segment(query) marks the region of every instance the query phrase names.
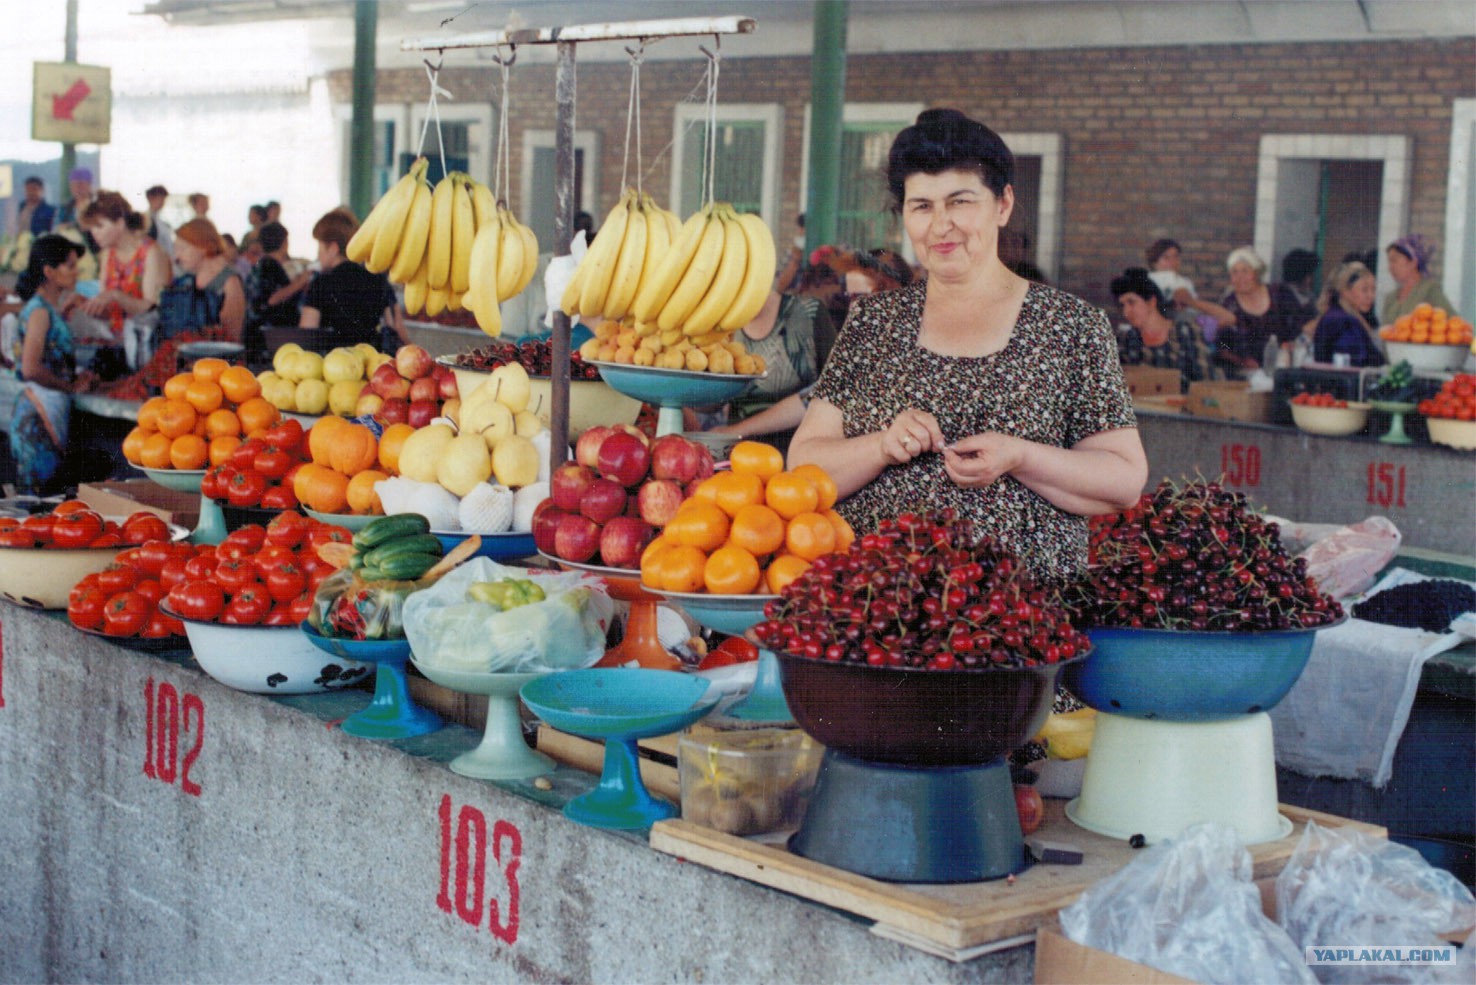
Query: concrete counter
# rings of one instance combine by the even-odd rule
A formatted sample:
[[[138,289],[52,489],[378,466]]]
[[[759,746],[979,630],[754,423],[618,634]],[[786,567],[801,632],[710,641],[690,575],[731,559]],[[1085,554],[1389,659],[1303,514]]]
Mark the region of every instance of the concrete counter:
[[[459,725],[405,742],[377,743],[347,737],[333,724],[368,703],[369,691],[278,699],[230,691],[199,671],[187,653],[144,655],[75,632],[59,617],[0,604],[0,855],[5,861],[0,913],[0,981],[211,981],[962,982],[1031,980],[1033,951],[1025,946],[958,965],[872,935],[866,925],[841,913],[654,852],[643,838],[575,826],[555,806],[595,782],[584,774],[560,769],[551,792],[521,783],[493,784],[453,775],[444,764],[480,738]]]

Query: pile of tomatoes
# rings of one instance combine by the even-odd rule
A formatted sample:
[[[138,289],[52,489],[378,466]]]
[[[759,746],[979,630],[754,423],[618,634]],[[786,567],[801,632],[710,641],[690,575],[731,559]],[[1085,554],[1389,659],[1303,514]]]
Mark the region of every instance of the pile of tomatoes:
[[[1476,374],[1459,373],[1444,384],[1439,392],[1433,397],[1420,402],[1417,407],[1419,413],[1427,417],[1452,419],[1468,421],[1476,420]]]
[[[299,502],[293,490],[293,480],[299,467],[308,461],[306,434],[298,420],[288,418],[236,445],[223,461],[210,467],[202,478],[202,495],[235,507],[257,507],[280,510],[295,510]]]
[[[138,545],[150,540],[168,540],[170,533],[168,525],[157,515],[147,511],[137,511],[120,523],[102,516],[80,500],[69,500],[60,504],[51,513],[23,518],[0,517],[0,547],[28,549],[64,549],[115,548],[127,545]]]
[[[1304,392],[1298,394],[1291,399],[1290,403],[1301,406],[1343,408],[1349,406],[1347,401],[1326,393],[1308,393]]]

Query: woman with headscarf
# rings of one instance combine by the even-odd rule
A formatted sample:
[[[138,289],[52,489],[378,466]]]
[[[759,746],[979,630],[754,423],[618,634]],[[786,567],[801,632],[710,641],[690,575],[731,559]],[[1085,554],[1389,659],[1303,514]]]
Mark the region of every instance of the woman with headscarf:
[[[1371,321],[1371,315],[1376,297],[1375,277],[1363,263],[1354,261],[1341,264],[1328,279],[1318,305],[1321,312],[1313,337],[1313,357],[1317,362],[1332,363],[1337,355],[1346,355],[1352,367],[1382,366],[1386,360]]]
[[[1435,246],[1418,234],[1411,233],[1393,242],[1386,249],[1388,272],[1397,284],[1384,298],[1380,311],[1382,324],[1393,324],[1399,317],[1411,313],[1421,302],[1454,314],[1455,309],[1434,278],[1430,276],[1428,265],[1435,252]]]

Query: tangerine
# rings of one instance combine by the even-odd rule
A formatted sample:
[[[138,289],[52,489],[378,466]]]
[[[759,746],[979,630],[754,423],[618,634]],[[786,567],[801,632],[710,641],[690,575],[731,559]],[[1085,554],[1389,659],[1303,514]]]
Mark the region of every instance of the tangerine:
[[[402,447],[405,441],[417,429],[405,423],[395,423],[385,428],[378,445],[378,463],[387,471],[393,474],[398,474],[398,463]]]
[[[157,431],[157,417],[160,410],[165,406],[167,399],[161,396],[156,396],[145,401],[140,408],[138,414],[138,425],[148,431]]]
[[[214,438],[229,435],[239,435],[241,428],[239,418],[235,412],[225,408],[221,408],[210,412],[206,418],[206,432],[209,437]]]
[[[658,535],[643,549],[639,563],[642,583],[649,587],[658,588],[662,587],[659,563],[659,556],[673,545],[663,535]]]
[[[201,469],[206,465],[209,455],[209,447],[204,438],[194,434],[187,434],[175,438],[170,444],[170,461],[173,468],[181,470]]]
[[[836,548],[836,529],[827,518],[819,513],[806,512],[798,515],[790,520],[786,532],[785,544],[788,551],[808,561],[812,561],[825,554],[832,553]]]
[[[183,399],[167,399],[165,406],[161,408],[157,416],[158,433],[171,440],[194,430],[197,415],[193,407]]]
[[[791,583],[805,572],[810,565],[809,561],[792,554],[785,553],[773,558],[765,572],[765,585],[769,593],[780,594]]]
[[[781,472],[768,479],[765,488],[765,503],[782,517],[787,520],[806,512],[816,512],[819,508],[819,494],[814,484],[806,477],[787,472]]]
[[[689,593],[700,592],[706,583],[704,577],[707,554],[693,545],[676,545],[658,553],[653,562],[659,575],[662,589],[667,591]]]
[[[249,436],[265,430],[276,424],[280,418],[280,411],[262,397],[252,397],[237,407],[237,413],[243,433]]]
[[[195,379],[191,373],[178,373],[163,384],[163,396],[168,399],[184,400],[187,388]]]
[[[126,461],[137,466],[141,461],[141,453],[144,443],[152,432],[141,425],[131,430],[124,440],[122,446],[122,452]]]
[[[746,440],[737,443],[729,453],[729,459],[732,470],[736,473],[746,473],[756,475],[761,481],[766,481],[784,469],[783,455],[773,446],[762,442]]]
[[[742,506],[753,504],[762,504],[764,500],[764,482],[756,475],[751,473],[723,472],[717,473],[706,482],[714,483],[712,501],[730,517],[735,515]]]
[[[198,359],[192,364],[191,372],[195,380],[214,382],[218,380],[225,371],[230,368],[230,363],[223,359],[216,357],[203,357]]]
[[[846,519],[839,513],[832,509],[827,509],[820,512],[831,524],[835,531],[836,537],[835,551],[845,551],[855,542],[855,534],[853,529]]]
[[[802,476],[810,481],[815,486],[818,496],[817,510],[822,512],[833,507],[839,498],[838,489],[834,481],[824,469],[814,463],[805,463],[790,470],[793,474]]]
[[[184,399],[200,414],[207,414],[221,407],[224,400],[224,394],[220,386],[212,380],[206,380],[196,379],[187,386]]]
[[[717,503],[717,492],[720,484],[718,480],[720,476],[730,473],[717,473],[698,483],[688,498],[704,501],[715,504]]]
[[[163,469],[168,469],[172,467],[170,452],[172,440],[161,433],[156,432],[147,436],[140,449],[140,463],[144,468]]]
[[[704,552],[715,550],[727,541],[730,525],[728,514],[713,504],[698,500],[686,500],[664,529],[664,534],[674,545],[695,547]]]
[[[768,506],[760,504],[749,504],[740,508],[731,521],[727,544],[741,548],[757,556],[768,555],[781,548],[785,537],[785,523],[782,517]]]
[[[725,595],[751,594],[759,585],[761,578],[761,571],[754,555],[740,547],[724,546],[713,552],[707,559],[704,566],[704,585],[709,593]]]
[[[260,394],[261,388],[258,379],[245,366],[231,366],[222,372],[217,382],[221,388],[227,400],[238,405]]]
[[[221,435],[211,439],[209,445],[209,462],[212,466],[222,464],[228,460],[230,456],[242,443],[242,439],[237,435]]]

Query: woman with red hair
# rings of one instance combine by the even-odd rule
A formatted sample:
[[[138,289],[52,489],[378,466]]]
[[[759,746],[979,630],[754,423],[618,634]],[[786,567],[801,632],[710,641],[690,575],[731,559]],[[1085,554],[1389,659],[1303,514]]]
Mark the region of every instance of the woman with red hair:
[[[175,233],[176,260],[184,273],[171,286],[191,286],[200,300],[188,320],[199,324],[181,324],[173,320],[168,311],[161,311],[161,328],[166,336],[218,326],[227,341],[240,342],[246,309],[245,294],[240,277],[227,258],[223,242],[215,225],[208,219],[196,218],[182,225]]]

